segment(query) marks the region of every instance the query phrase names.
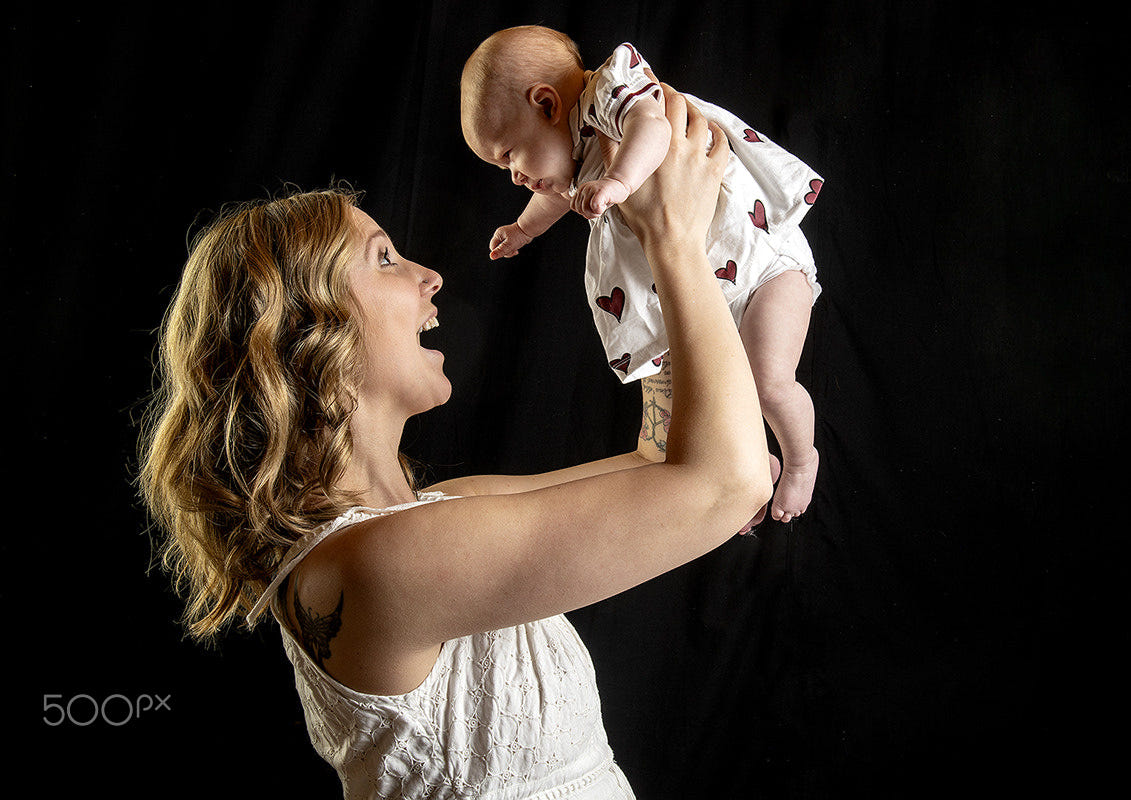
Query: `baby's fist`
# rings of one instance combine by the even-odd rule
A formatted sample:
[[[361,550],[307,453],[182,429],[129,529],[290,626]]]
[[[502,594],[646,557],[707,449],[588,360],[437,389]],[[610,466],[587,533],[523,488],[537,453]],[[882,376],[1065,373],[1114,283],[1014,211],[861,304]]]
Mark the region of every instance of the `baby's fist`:
[[[533,237],[526,234],[515,222],[498,228],[495,232],[490,243],[490,258],[494,260],[501,258],[509,258],[517,254],[521,248],[531,241]]]
[[[591,219],[598,217],[610,206],[622,202],[627,199],[630,193],[628,186],[616,179],[606,177],[593,181],[588,181],[579,186],[572,200],[572,209],[586,218]]]

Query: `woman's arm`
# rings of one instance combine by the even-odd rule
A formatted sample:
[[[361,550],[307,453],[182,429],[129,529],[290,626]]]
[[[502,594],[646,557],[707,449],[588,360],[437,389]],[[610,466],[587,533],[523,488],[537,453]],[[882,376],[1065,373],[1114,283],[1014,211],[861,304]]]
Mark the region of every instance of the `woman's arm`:
[[[589,475],[528,491],[467,497],[426,505],[358,524],[325,543],[316,564],[331,587],[344,586],[341,635],[344,651],[360,653],[378,643],[382,652],[422,653],[453,637],[517,624],[569,611],[612,596],[704,554],[730,538],[770,497],[766,444],[753,379],[734,324],[706,258],[704,243],[726,159],[725,136],[706,156],[707,122],[674,95],[667,111],[675,134],[666,161],[622,209],[644,245],[660,295],[673,358],[672,419],[665,460]]]
[[[661,371],[654,375],[641,379],[642,401],[642,422],[638,442],[638,452],[649,460],[656,461],[665,460],[667,438],[672,416],[672,375],[670,359],[665,357]]]
[[[661,373],[641,379],[642,395],[642,420],[635,451],[548,472],[525,475],[500,475],[496,474],[463,476],[429,486],[427,491],[439,491],[449,495],[461,496],[518,493],[625,469],[630,469],[665,460],[666,439],[671,416],[671,374],[670,363],[666,358]]]

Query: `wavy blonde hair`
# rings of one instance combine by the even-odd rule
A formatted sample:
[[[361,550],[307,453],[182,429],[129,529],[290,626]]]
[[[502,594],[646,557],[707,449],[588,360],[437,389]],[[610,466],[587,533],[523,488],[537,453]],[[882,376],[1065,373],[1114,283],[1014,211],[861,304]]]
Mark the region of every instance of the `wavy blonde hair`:
[[[353,448],[349,427],[364,345],[354,315],[346,267],[359,241],[351,210],[360,196],[346,186],[232,206],[194,237],[182,276],[160,328],[156,389],[142,430],[139,481],[143,500],[165,535],[160,558],[186,602],[184,621],[192,637],[211,640],[236,614],[249,611],[270,582],[284,553],[295,540],[357,503],[355,498],[335,488]],[[401,465],[412,484],[406,458]]]

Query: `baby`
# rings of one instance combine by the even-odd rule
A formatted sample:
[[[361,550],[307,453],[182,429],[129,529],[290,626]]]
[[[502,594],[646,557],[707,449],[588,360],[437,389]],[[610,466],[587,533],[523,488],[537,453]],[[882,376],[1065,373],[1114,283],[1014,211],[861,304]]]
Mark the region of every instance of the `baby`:
[[[464,138],[477,157],[510,172],[512,181],[534,193],[516,222],[498,228],[490,242],[490,258],[510,258],[572,209],[591,221],[585,284],[596,324],[612,369],[623,382],[641,380],[647,397],[661,395],[649,381],[661,371],[668,346],[657,297],[643,250],[615,206],[637,189],[665,158],[671,133],[665,114],[663,94],[646,62],[631,44],[622,44],[597,71],[584,70],[576,45],[566,35],[538,25],[501,30],[482,43],[467,61],[461,78],[461,120]],[[722,109],[685,94],[689,102],[727,134],[731,151],[716,214],[709,236],[708,254],[736,321],[754,374],[763,413],[782,450],[781,474],[771,507],[772,518],[785,523],[802,514],[810,504],[818,468],[812,400],[794,376],[807,334],[811,308],[820,293],[813,256],[798,225],[824,183],[809,167]]]

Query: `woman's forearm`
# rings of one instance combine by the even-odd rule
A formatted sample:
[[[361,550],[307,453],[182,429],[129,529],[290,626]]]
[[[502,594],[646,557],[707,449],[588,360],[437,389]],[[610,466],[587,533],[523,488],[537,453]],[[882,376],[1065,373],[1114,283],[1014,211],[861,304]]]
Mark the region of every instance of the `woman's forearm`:
[[[637,454],[650,461],[657,462],[665,460],[666,444],[671,419],[672,403],[672,377],[669,357],[665,356],[662,369],[659,373],[641,379],[642,411],[641,427],[637,444]]]
[[[672,412],[665,450],[667,465],[694,468],[697,480],[713,474],[715,480],[736,481],[732,489],[768,499],[771,490],[765,435],[752,373],[737,330],[706,256],[705,233],[717,199],[718,184],[706,195],[702,184],[691,181],[684,166],[704,157],[701,148],[708,124],[695,110],[687,109],[687,136],[674,136],[668,159],[627,203],[627,214],[641,242],[653,272],[669,342],[672,371]],[[720,174],[725,162],[725,138],[717,135],[708,161]],[[673,132],[681,124],[685,102],[680,97],[668,104]]]
[[[671,398],[671,421],[665,447],[667,461],[674,463],[730,463],[741,472],[754,465],[767,466],[764,430],[761,424],[761,413],[750,367],[728,308],[704,254],[659,243],[649,252],[669,339],[671,359],[677,365],[672,371]]]

